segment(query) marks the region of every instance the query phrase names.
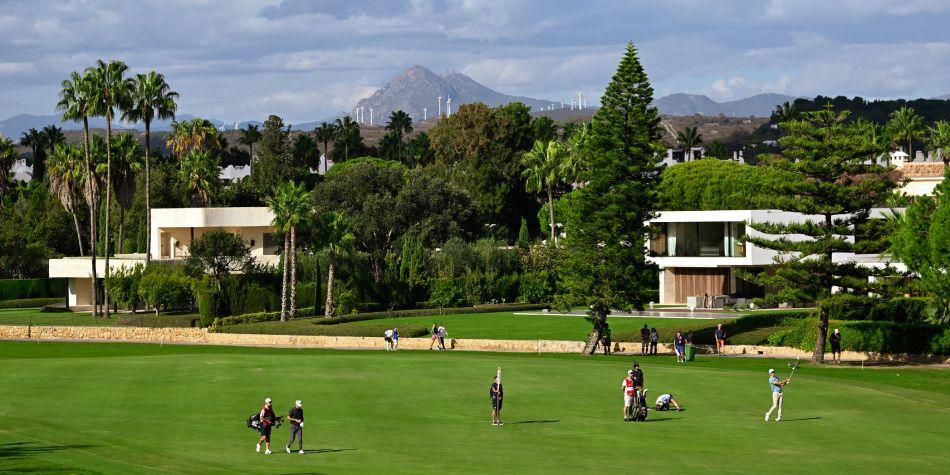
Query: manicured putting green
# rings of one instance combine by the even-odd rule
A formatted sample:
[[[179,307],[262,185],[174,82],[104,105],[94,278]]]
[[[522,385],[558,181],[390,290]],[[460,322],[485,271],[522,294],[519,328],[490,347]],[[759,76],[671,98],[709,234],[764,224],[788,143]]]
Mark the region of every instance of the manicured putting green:
[[[458,338],[508,339],[523,340],[583,340],[591,330],[591,324],[583,316],[561,315],[540,315],[506,312],[418,317],[405,317],[366,321],[352,323],[356,325],[365,324],[394,326],[405,325],[421,325],[429,327],[437,321],[445,324],[449,337]],[[624,333],[638,332],[644,324],[657,328],[662,337],[670,335],[679,329],[685,331],[714,326],[720,322],[730,322],[732,318],[726,318],[719,320],[701,319],[636,317],[609,317],[608,321],[616,341]],[[639,332],[635,336],[639,340]]]
[[[702,358],[692,365],[676,365],[667,358],[641,358],[651,398],[671,390],[685,407],[685,412],[651,413],[646,423],[622,423],[620,382],[631,359],[557,355],[309,350],[108,344],[0,342],[0,374],[4,374],[4,390],[0,392],[0,472],[195,473],[589,473],[624,470],[652,473],[738,472],[753,473],[819,473],[846,469],[858,473],[944,473],[950,461],[945,442],[950,439],[950,379],[946,369],[801,367],[787,391],[783,423],[765,423],[761,418],[770,401],[765,375],[769,366],[787,374],[786,360]],[[244,426],[245,417],[258,410],[265,395],[275,399],[277,411],[285,414],[295,398],[303,399],[306,412],[306,455],[283,453],[288,427],[274,431],[275,454],[267,456],[253,452],[257,435]],[[505,403],[503,428],[489,425],[488,385],[498,365],[504,366]]]

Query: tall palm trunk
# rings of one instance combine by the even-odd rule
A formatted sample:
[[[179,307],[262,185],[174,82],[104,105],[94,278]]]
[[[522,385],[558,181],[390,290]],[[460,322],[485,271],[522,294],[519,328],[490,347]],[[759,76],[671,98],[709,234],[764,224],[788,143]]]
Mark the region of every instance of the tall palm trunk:
[[[285,234],[285,239],[283,253],[283,269],[281,299],[281,312],[280,317],[281,321],[286,321],[287,317],[287,296],[288,276],[289,256],[289,234]]]
[[[552,186],[549,182],[547,185],[548,203],[549,212],[550,226],[551,243],[556,245],[555,223],[554,219],[553,200],[553,195]]]
[[[290,278],[289,319],[294,319],[297,313],[296,296],[297,285],[296,272],[296,228],[292,227],[290,233]]]
[[[82,237],[79,225],[77,213],[75,209],[75,205],[76,201],[74,193],[70,192],[71,198],[70,198],[73,202],[73,209],[71,213],[74,223],[75,230],[77,235],[77,240],[79,247],[79,251],[80,257],[84,257],[84,250],[82,241]]]
[[[99,301],[98,288],[97,262],[97,235],[98,237],[97,220],[98,202],[96,194],[96,188],[93,181],[94,175],[90,155],[90,143],[88,117],[84,115],[83,120],[84,144],[84,151],[86,167],[86,191],[89,198],[90,226],[90,247],[92,279],[91,287],[93,303],[93,317],[98,316]]]
[[[335,272],[334,260],[332,256],[328,260],[327,289],[327,294],[325,306],[325,317],[329,318],[334,316],[333,300],[334,282],[334,270]]]
[[[124,228],[125,212],[125,208],[120,205],[119,208],[119,229],[118,240],[115,253],[124,253],[123,241],[124,243]]]
[[[150,120],[145,119],[145,142],[146,146],[145,157],[145,194],[146,216],[146,239],[145,256],[146,268],[150,262],[151,248],[151,238],[150,195],[150,153],[151,149],[150,144]]]
[[[110,239],[111,231],[110,227],[111,191],[111,118],[108,109],[106,115],[106,126],[107,132],[106,139],[107,167],[105,209],[105,226],[104,257],[105,261],[104,268],[105,275],[104,290],[104,317],[108,319],[110,315],[108,285],[108,280],[110,276]]]

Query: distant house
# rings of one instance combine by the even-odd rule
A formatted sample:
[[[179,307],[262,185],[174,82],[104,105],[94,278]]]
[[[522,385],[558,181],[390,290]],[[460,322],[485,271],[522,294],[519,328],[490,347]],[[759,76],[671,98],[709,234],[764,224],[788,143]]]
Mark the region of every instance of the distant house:
[[[27,164],[25,159],[17,159],[14,163],[10,170],[13,180],[17,181],[26,182],[30,181],[33,176],[33,167]]]
[[[152,209],[150,234],[152,243],[151,260],[168,262],[181,261],[189,256],[188,248],[191,242],[210,230],[223,230],[241,235],[250,248],[251,256],[260,263],[267,265],[278,265],[278,244],[274,238],[274,229],[271,224],[273,215],[268,207],[237,207],[232,208],[174,208]],[[90,308],[93,300],[91,290],[92,272],[91,257],[68,257],[49,260],[49,277],[54,278],[68,278],[68,305],[72,308]],[[114,270],[145,263],[145,254],[118,254],[110,258],[110,268]],[[100,278],[105,276],[104,259],[98,258],[97,263],[97,273]]]
[[[676,148],[668,148],[666,155],[662,163],[667,166],[699,160],[705,157],[706,152],[704,147],[691,147],[688,152],[681,147]]]

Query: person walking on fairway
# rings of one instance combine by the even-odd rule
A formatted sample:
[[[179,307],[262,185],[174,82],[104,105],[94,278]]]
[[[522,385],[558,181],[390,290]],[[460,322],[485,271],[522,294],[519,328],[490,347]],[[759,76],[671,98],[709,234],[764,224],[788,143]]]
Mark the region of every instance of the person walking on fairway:
[[[438,335],[439,343],[439,351],[446,351],[445,343],[445,339],[447,335],[446,329],[444,325],[440,323],[437,331]]]
[[[628,370],[626,378],[622,381],[622,385],[621,387],[624,401],[623,414],[623,420],[628,421],[632,420],[632,409],[635,400],[637,388],[637,383],[635,379],[635,374],[633,370]]]
[[[777,376],[774,369],[769,369],[769,381],[772,397],[772,405],[768,412],[766,413],[764,418],[766,422],[768,422],[773,411],[777,409],[777,416],[775,420],[776,422],[781,421],[782,415],[783,387],[789,383],[789,380],[782,381]]]
[[[685,347],[688,342],[686,338],[685,338],[679,330],[674,337],[674,346],[676,354],[677,362],[686,362],[685,355]]]
[[[836,363],[840,363],[841,349],[841,335],[837,327],[829,337],[829,341],[831,346],[832,358],[832,362]]]
[[[265,443],[265,454],[271,454],[270,446],[271,436],[271,430],[275,417],[275,416],[272,406],[272,399],[268,397],[265,400],[259,416],[260,426],[259,424],[260,437],[255,450],[260,453],[262,443]]]
[[[491,417],[493,426],[499,426],[504,425],[501,419],[500,414],[502,409],[504,393],[503,386],[500,382],[498,376],[495,376],[490,387],[490,396],[492,408]]]
[[[433,323],[431,330],[432,337],[431,339],[430,346],[429,350],[432,350],[434,345],[438,342],[439,336],[438,324],[437,323]]]
[[[651,328],[650,335],[650,355],[657,355],[658,339],[659,337],[658,332],[655,328]]]
[[[643,327],[640,331],[641,343],[641,355],[645,355],[649,352],[650,336],[650,331],[645,323]]]
[[[716,344],[717,354],[722,355],[722,350],[724,346],[725,340],[725,331],[720,322],[714,332],[715,342]]]
[[[299,454],[304,454],[303,443],[304,412],[303,412],[301,400],[296,400],[295,405],[288,413],[288,418],[291,423],[290,433],[291,432],[290,440],[285,447],[287,453],[291,453],[291,447],[296,439],[299,441]]]

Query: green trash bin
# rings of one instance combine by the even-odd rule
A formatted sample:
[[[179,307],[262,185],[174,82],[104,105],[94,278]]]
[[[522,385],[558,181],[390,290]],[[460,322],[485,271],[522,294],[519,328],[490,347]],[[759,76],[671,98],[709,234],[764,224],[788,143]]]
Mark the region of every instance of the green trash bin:
[[[686,361],[691,362],[693,362],[695,358],[695,352],[696,354],[695,347],[691,344],[687,344],[685,350],[685,357]]]

